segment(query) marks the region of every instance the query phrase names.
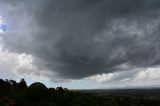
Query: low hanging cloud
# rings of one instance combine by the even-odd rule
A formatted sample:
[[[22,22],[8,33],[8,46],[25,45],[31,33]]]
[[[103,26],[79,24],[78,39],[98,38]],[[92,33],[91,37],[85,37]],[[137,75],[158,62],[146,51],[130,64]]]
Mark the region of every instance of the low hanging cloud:
[[[33,79],[39,79],[39,80],[43,78],[43,79],[47,79],[47,78],[56,80],[56,77],[55,79],[53,78],[52,77],[54,73],[49,72],[46,70],[40,70],[35,66],[34,66],[32,62],[33,62],[33,57],[30,55],[28,55],[24,53],[22,54],[9,52],[9,51],[2,46],[4,45],[0,43],[0,73],[1,73],[0,77],[4,79],[9,78],[7,79],[13,78],[17,80],[23,77]],[[1,38],[0,40],[1,42]]]
[[[110,73],[128,70],[132,70],[136,68],[153,67],[160,64],[160,39],[159,35],[160,19],[160,1],[156,0],[93,0],[45,0],[38,0],[40,1],[30,0],[25,1],[17,0],[11,1],[7,0],[1,1],[0,7],[4,9],[0,11],[0,13],[4,15],[10,27],[8,32],[1,34],[3,44],[10,52],[23,54],[22,53],[33,55],[33,65],[36,66],[37,70],[46,70],[52,73],[62,79],[79,79],[103,73]],[[27,69],[26,71],[21,71],[21,73],[27,73]]]
[[[100,74],[96,75],[86,78],[86,79],[98,82],[98,83],[102,83],[106,85],[108,85],[109,88],[118,87],[116,88],[134,87],[132,88],[143,87],[152,87],[150,86],[155,87],[159,87],[159,83],[160,79],[159,77],[160,73],[160,69],[158,65],[157,67],[151,68],[152,67],[142,68],[140,70],[140,68],[132,70],[133,71],[123,71],[111,73],[105,74]]]

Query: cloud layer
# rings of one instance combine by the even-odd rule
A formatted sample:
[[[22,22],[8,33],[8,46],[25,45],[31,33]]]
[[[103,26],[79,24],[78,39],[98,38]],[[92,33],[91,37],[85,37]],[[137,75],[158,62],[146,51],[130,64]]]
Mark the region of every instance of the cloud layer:
[[[1,1],[0,7],[4,9],[0,11],[6,18],[10,26],[10,30],[4,34],[0,34],[3,40],[3,43],[8,50],[15,53],[25,53],[33,56],[33,65],[37,67],[40,70],[47,70],[56,74],[57,77],[64,79],[79,79],[98,74],[115,72],[127,70],[132,70],[136,68],[153,67],[160,64],[160,38],[159,34],[160,20],[159,9],[160,5],[160,1],[156,0],[93,0],[45,0],[38,0],[40,1],[30,0],[25,1],[17,0],[11,1],[7,0]],[[22,72],[26,73],[27,70]]]

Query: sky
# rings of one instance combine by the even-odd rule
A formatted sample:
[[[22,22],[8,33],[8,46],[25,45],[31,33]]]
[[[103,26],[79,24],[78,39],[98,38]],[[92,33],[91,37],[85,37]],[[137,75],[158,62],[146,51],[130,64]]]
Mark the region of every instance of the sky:
[[[48,87],[62,86],[71,89],[99,89],[122,88],[133,88],[160,87],[160,29],[160,0],[0,0],[0,78],[7,79],[14,79],[18,81],[21,77],[26,79],[28,85],[36,81],[44,83]]]

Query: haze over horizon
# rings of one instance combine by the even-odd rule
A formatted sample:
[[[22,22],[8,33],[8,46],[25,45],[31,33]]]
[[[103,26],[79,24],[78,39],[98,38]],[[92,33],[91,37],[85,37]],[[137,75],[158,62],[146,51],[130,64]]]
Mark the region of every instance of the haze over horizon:
[[[0,78],[7,79],[5,78],[18,80],[24,77],[29,84],[35,81],[42,82],[49,87],[62,86],[72,89],[83,89],[106,88],[128,88],[132,87],[139,88],[151,87],[149,88],[160,87],[160,18],[160,0],[0,0]]]

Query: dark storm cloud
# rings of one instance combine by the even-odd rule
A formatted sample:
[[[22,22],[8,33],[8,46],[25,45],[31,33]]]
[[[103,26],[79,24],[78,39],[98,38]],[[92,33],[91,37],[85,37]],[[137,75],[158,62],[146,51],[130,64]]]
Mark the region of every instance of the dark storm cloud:
[[[126,70],[122,65],[127,64],[127,70],[136,67],[143,67],[150,66],[159,65],[160,61],[159,62],[160,54],[159,32],[160,22],[159,17],[160,9],[159,11],[160,4],[160,0],[38,0],[40,1],[30,0],[25,1],[17,0],[10,1],[8,0],[4,1],[0,0],[5,7],[2,6],[4,11],[0,11],[7,16],[10,23],[15,24],[16,30],[14,28],[3,36],[4,43],[7,48],[12,51],[15,52],[32,54],[34,57],[34,64],[40,69],[46,69],[57,73],[60,78],[75,79],[82,78],[100,73],[107,73],[115,71]]]

